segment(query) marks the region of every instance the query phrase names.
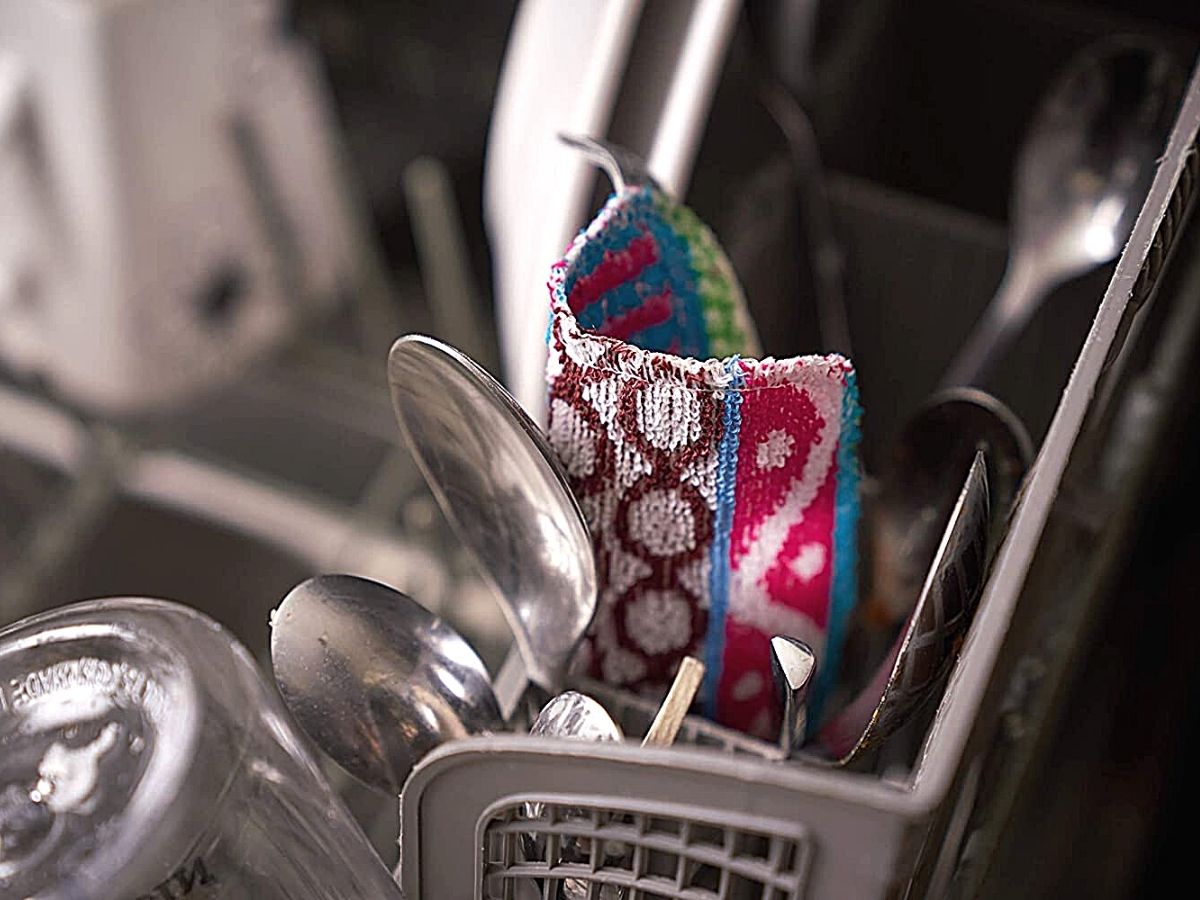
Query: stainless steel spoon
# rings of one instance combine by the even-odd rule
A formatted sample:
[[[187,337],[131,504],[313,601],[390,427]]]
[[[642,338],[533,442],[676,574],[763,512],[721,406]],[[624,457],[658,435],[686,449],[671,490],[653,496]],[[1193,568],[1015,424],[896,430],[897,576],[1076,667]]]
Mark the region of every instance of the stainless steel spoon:
[[[1051,89],[1036,114],[1016,164],[1011,212],[1011,247],[1008,267],[995,297],[947,371],[943,385],[979,384],[989,373],[1055,286],[1116,258],[1130,234],[1169,132],[1183,85],[1183,75],[1173,59],[1159,47],[1126,37],[1102,41],[1078,53]]]
[[[530,730],[530,735],[595,742],[618,742],[624,739],[623,731],[601,704],[588,695],[572,691],[566,691],[558,695],[543,707]],[[590,842],[582,842],[572,835],[562,835],[557,842],[554,863],[585,863],[590,855]],[[540,831],[528,831],[521,834],[521,850],[526,861],[545,861],[549,849],[545,834]],[[566,877],[552,895],[563,900],[588,900],[591,888],[584,880]],[[543,818],[544,804],[530,801],[524,804],[522,812],[525,819],[535,823]],[[619,900],[624,895],[619,888],[609,885],[599,889],[602,900]],[[590,814],[587,810],[570,808],[559,814],[568,819],[574,818],[587,821]],[[610,863],[621,859],[624,852],[621,845],[614,845],[611,853],[605,848],[605,860]],[[543,892],[528,890],[527,897],[543,896]]]
[[[588,741],[620,741],[624,739],[623,731],[600,703],[588,695],[574,691],[566,691],[552,698],[542,709],[530,729],[530,735],[537,736],[578,739]]]
[[[517,709],[530,681],[551,696],[561,689],[570,659],[594,616],[597,599],[597,578],[591,540],[583,517],[561,469],[540,430],[499,383],[465,355],[429,337],[414,335],[399,338],[390,352],[388,370],[394,409],[403,435],[443,512],[500,598],[517,646],[496,680],[496,690],[506,719]]]
[[[803,746],[807,727],[807,699],[817,668],[815,655],[809,645],[798,639],[786,636],[776,636],[771,639],[771,665],[774,684],[779,697],[782,717],[779,739],[779,746],[787,757]]]
[[[604,171],[612,182],[615,190],[619,192],[628,187],[655,183],[644,160],[630,150],[605,140],[583,135],[559,132],[558,138],[561,143],[581,152],[589,160]]]
[[[623,732],[601,704],[589,696],[575,691],[566,691],[556,696],[543,707],[530,730],[531,735],[576,738],[593,741],[624,740]],[[683,657],[672,684],[642,741],[642,746],[669,746],[674,743],[684,719],[694,700],[703,679],[705,667],[697,658]]]
[[[1023,424],[1016,415],[992,395],[974,388],[954,388],[936,392],[908,419],[896,441],[874,497],[868,497],[869,525],[870,586],[863,611],[868,631],[889,633],[913,611],[925,582],[947,520],[958,499],[961,480],[981,448],[985,451],[991,515],[990,538],[998,539],[1032,458],[1032,442]]]
[[[989,510],[988,484],[983,452],[978,450],[945,530],[916,607],[888,657],[865,689],[818,732],[818,743],[839,766],[850,765],[905,724],[915,711],[942,688],[975,612],[986,575]]]
[[[271,654],[274,676],[287,706],[308,736],[342,767],[365,783],[396,796],[416,763],[432,750],[449,741],[503,728],[504,722],[485,666],[467,642],[450,626],[405,595],[376,582],[348,575],[323,575],[308,579],[292,589],[272,615]]]

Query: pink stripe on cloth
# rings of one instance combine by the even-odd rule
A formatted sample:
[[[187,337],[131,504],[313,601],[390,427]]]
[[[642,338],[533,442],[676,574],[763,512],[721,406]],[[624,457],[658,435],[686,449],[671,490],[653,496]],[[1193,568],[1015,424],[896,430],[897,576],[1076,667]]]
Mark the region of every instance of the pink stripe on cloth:
[[[794,381],[779,381],[757,365],[743,364],[744,385],[730,556],[731,579],[725,638],[725,663],[717,692],[718,719],[731,726],[766,738],[779,730],[770,671],[769,639],[775,634],[785,634],[805,640],[822,659],[827,626],[834,554],[834,518],[837,482],[836,449],[840,429],[841,379],[812,378],[812,370],[792,364]]]

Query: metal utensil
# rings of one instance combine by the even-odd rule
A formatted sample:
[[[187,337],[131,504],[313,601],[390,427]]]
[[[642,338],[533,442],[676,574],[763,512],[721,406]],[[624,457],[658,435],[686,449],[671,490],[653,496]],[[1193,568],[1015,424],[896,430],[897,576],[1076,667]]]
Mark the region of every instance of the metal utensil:
[[[348,772],[370,785],[395,796],[416,763],[432,750],[448,741],[502,728],[504,723],[486,668],[467,642],[451,627],[405,595],[376,582],[348,575],[323,575],[306,580],[291,590],[272,615],[271,653],[273,672],[287,707],[310,738]]]
[[[561,689],[566,669],[596,610],[597,578],[591,541],[583,515],[545,438],[508,392],[495,379],[465,355],[429,337],[412,335],[400,338],[390,351],[388,371],[393,405],[403,436],[445,515],[497,593],[515,637],[516,649],[497,678],[496,689],[506,718],[513,714],[530,681],[552,696]]]
[[[780,749],[789,756],[803,745],[807,724],[807,698],[817,667],[815,655],[809,645],[798,639],[781,635],[771,638],[771,663],[773,679],[780,701],[782,720],[779,739]]]
[[[599,702],[587,695],[574,691],[565,691],[552,698],[542,709],[530,729],[530,734],[534,736],[558,737],[594,741],[619,741],[624,739],[623,731]]]
[[[816,134],[810,118],[794,95],[779,81],[769,78],[761,91],[762,102],[786,142],[801,219],[805,250],[809,258],[822,352],[838,352],[853,359],[851,336],[845,290],[845,256],[836,233]]]
[[[624,739],[623,731],[601,704],[589,696],[575,691],[566,691],[553,698],[543,707],[530,730],[530,735],[599,742],[620,741]],[[557,862],[577,863],[587,861],[589,854],[588,848],[575,837],[565,835],[559,838],[554,850]],[[545,835],[538,830],[521,834],[521,850],[526,861],[544,860],[549,849]],[[589,893],[588,885],[580,879],[563,879],[557,895],[565,900],[587,900]],[[531,821],[542,819],[544,808],[542,803],[530,801],[523,805],[523,817]],[[619,889],[607,885],[602,896],[607,900],[618,900],[622,895]],[[619,859],[624,851],[616,844],[611,854],[605,854],[612,860]],[[584,810],[568,810],[568,814],[585,820],[589,814]]]
[[[530,730],[531,735],[578,738],[597,741],[620,740],[624,738],[623,732],[600,703],[589,696],[575,691],[566,691],[556,696],[544,706]],[[668,746],[673,744],[702,682],[705,670],[704,664],[693,657],[683,657],[672,684],[642,742],[642,746]]]
[[[988,547],[989,497],[984,452],[977,452],[944,533],[916,608],[884,664],[860,695],[820,730],[818,740],[825,752],[840,766],[848,766],[899,729],[922,703],[941,689],[976,609],[986,573]]]
[[[608,141],[584,135],[560,132],[557,136],[560,142],[567,146],[579,151],[592,163],[603,170],[612,182],[615,191],[622,191],[628,186],[635,186],[654,182],[642,157],[625,148]]]
[[[541,710],[529,733],[535,735],[596,741],[619,741],[625,739],[622,730],[600,703],[585,694],[570,691],[557,695]],[[684,657],[669,690],[642,742],[642,746],[671,746],[702,682],[705,666],[694,657]],[[598,894],[592,893],[592,887],[581,879],[565,878],[561,884],[559,896],[566,900],[585,900],[597,896],[606,900],[617,900],[624,896],[624,890],[616,885],[601,886]],[[561,863],[582,863],[589,859],[589,849],[569,834],[558,840],[556,862]],[[549,845],[541,833],[525,832],[522,836],[522,850],[526,860],[545,860]],[[614,862],[628,856],[628,846],[617,841],[603,848],[608,862]],[[524,817],[536,821],[543,815],[543,804],[530,802],[524,805]],[[590,814],[584,810],[578,810],[578,817],[586,820]]]
[[[959,496],[960,477],[969,470],[978,450],[984,448],[991,515],[989,531],[993,540],[999,536],[1032,458],[1032,443],[1022,421],[994,396],[975,388],[954,388],[936,392],[904,425],[882,476],[879,493],[869,501],[871,582],[863,613],[873,631],[887,631],[909,615],[917,602],[944,531],[944,525]]]
[[[1100,42],[1077,54],[1049,92],[1035,116],[1016,164],[1011,212],[1011,247],[1008,267],[995,297],[947,371],[943,385],[976,384],[985,378],[1054,287],[1116,258],[1129,236],[1165,144],[1183,86],[1183,75],[1172,58],[1159,47],[1125,37]]]

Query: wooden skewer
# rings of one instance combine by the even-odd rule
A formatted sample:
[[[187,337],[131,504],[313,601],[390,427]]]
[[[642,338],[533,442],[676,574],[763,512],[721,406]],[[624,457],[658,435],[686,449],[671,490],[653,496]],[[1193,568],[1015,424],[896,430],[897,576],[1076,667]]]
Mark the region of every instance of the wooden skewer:
[[[669,746],[674,742],[704,677],[705,667],[699,660],[689,656],[682,660],[670,689],[643,740],[642,746]]]

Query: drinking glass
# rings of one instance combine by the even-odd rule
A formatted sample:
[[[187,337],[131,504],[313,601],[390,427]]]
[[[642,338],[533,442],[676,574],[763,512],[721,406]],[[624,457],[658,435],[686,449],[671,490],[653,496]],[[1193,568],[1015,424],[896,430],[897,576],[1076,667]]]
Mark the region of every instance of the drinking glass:
[[[0,896],[73,900],[177,900],[181,898],[248,898],[302,900],[400,898],[398,887],[318,768],[273,689],[263,679],[250,654],[217,623],[190,608],[159,600],[125,598],[89,601],[42,613],[0,630]]]

